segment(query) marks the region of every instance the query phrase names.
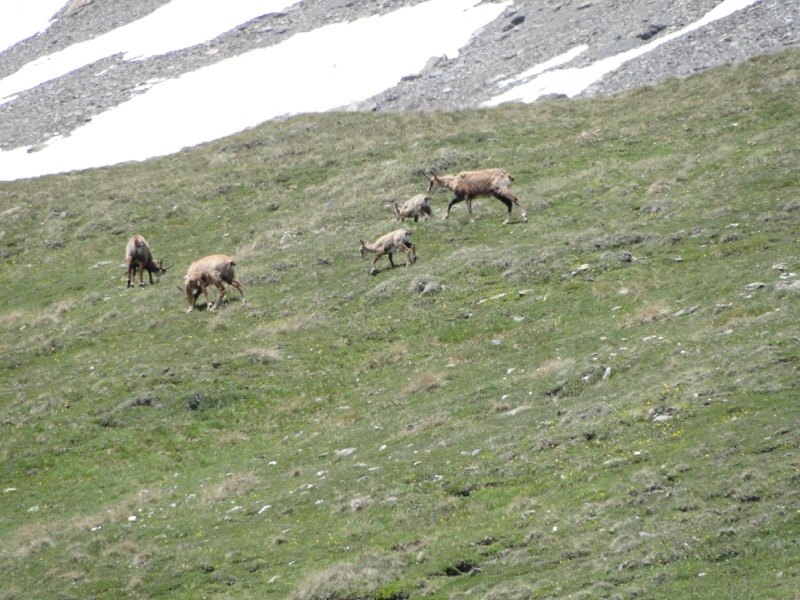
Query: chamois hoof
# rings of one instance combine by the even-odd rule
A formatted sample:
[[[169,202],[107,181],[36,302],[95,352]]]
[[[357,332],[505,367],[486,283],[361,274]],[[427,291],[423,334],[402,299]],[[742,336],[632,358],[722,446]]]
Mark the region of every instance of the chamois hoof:
[[[145,284],[142,282],[140,282],[139,287],[141,288],[145,287]]]

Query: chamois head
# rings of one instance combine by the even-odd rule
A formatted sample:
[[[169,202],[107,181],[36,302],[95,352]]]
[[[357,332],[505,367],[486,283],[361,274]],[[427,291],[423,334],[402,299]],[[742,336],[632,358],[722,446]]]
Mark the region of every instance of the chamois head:
[[[158,260],[153,260],[153,264],[157,269],[153,272],[157,272],[159,275],[166,274],[168,270],[174,266],[174,262],[172,265],[166,266],[163,265],[164,262],[162,258]]]

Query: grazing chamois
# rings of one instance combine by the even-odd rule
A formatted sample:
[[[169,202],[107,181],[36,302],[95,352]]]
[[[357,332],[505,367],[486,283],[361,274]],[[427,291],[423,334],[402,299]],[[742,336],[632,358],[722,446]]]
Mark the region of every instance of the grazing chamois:
[[[370,275],[374,275],[377,271],[375,265],[383,255],[387,255],[392,268],[396,267],[393,260],[393,252],[398,251],[403,251],[406,255],[406,267],[416,260],[415,245],[411,242],[409,237],[411,232],[405,229],[399,229],[378,238],[373,244],[365,244],[362,239],[360,249],[362,260],[366,257],[368,253],[375,253],[375,257],[371,265]]]
[[[527,215],[518,198],[509,190],[513,177],[503,168],[492,168],[478,171],[466,171],[453,175],[438,176],[434,174],[430,178],[429,194],[435,190],[444,189],[452,191],[456,196],[449,202],[445,219],[449,218],[450,210],[454,204],[466,201],[470,222],[474,222],[472,211],[472,200],[477,197],[486,196],[493,196],[505,204],[508,210],[508,215],[503,224],[509,224],[513,205],[517,205],[521,213],[522,221],[527,222]]]
[[[400,207],[397,202],[393,202],[395,215],[398,220],[403,221],[407,218],[413,218],[416,223],[420,217],[425,219],[432,217],[431,198],[423,194],[417,194],[405,202]]]
[[[238,289],[243,299],[244,295],[240,282],[235,278],[234,267],[236,263],[227,255],[210,255],[191,264],[185,278],[184,292],[191,307],[186,312],[192,312],[195,308],[196,302],[201,294],[205,295],[208,310],[214,310],[219,307],[226,293],[225,282]],[[209,303],[207,289],[208,285],[214,285],[218,290],[218,296],[216,301],[213,305]]]
[[[165,274],[170,267],[163,267],[163,260],[154,260],[152,254],[150,247],[146,240],[142,236],[137,234],[131,237],[126,246],[127,280],[127,288],[133,287],[133,280],[138,269],[140,277],[140,286],[144,287],[143,276],[145,271],[148,271],[150,285],[153,285],[153,273],[161,274]]]

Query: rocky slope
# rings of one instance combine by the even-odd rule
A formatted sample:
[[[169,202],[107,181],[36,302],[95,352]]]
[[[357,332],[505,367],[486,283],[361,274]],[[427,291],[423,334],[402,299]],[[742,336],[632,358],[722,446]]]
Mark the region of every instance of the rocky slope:
[[[497,93],[496,81],[522,72],[585,43],[589,48],[569,66],[583,66],[641,45],[689,25],[720,4],[721,0],[516,0],[498,19],[482,29],[456,57],[432,57],[423,71],[404,78],[394,87],[349,109],[376,111],[447,110],[477,107]],[[325,25],[387,12],[422,0],[316,0],[300,2],[287,11],[259,17],[213,40],[185,50],[138,61],[127,61],[121,56],[109,57],[28,91],[0,107],[0,147],[4,150],[39,144],[56,135],[66,135],[85,122],[142,91],[142,82],[172,77],[257,48],[280,43],[295,34]],[[663,45],[612,72],[585,91],[584,95],[609,94],[675,77],[683,77],[708,68],[800,45],[800,3],[795,0],[761,0],[727,17]],[[46,32],[22,42],[0,54],[0,78],[10,75],[28,62],[143,17],[169,0],[72,0]]]

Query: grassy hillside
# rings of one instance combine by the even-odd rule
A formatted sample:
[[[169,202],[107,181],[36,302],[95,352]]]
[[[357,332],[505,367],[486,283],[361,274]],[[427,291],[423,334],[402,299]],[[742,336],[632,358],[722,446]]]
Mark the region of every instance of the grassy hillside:
[[[0,598],[272,598],[349,600],[423,598],[796,598],[800,589],[800,325],[800,168],[800,53],[793,51],[610,99],[561,101],[446,114],[323,114],[275,121],[231,138],[145,163],[0,184],[0,541]],[[491,166],[507,166],[531,220],[502,226],[505,208],[493,198],[476,201],[474,225],[461,204],[443,221],[448,194],[434,197],[434,220],[410,224],[420,260],[408,268],[389,269],[385,258],[372,278],[357,246],[397,227],[389,203],[426,190],[423,169],[448,172]],[[221,310],[185,313],[188,304],[176,288],[191,261],[212,252],[233,254],[247,299],[233,291]],[[122,265],[126,240],[140,232],[173,269],[156,285],[127,290]]]

